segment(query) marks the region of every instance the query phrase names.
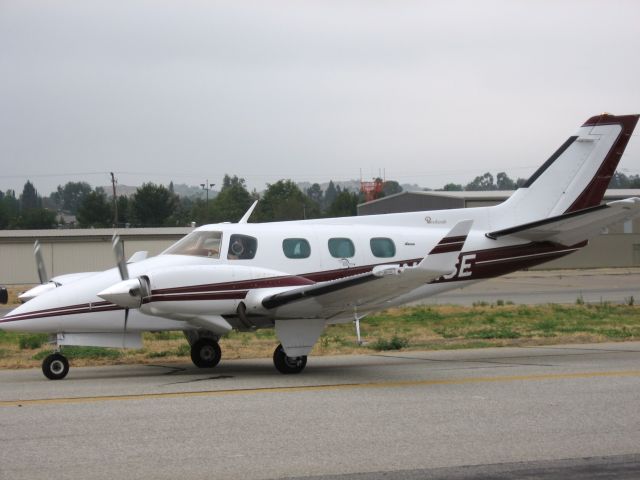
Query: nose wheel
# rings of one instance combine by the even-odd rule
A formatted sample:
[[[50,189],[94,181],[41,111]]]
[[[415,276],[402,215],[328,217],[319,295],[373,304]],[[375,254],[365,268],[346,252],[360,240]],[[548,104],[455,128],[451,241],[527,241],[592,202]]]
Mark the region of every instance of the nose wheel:
[[[200,368],[213,368],[218,364],[221,358],[221,350],[218,342],[210,338],[201,338],[192,344],[191,349],[191,358],[193,363]]]
[[[274,367],[281,373],[286,374],[296,374],[303,371],[307,363],[307,356],[289,357],[286,354],[281,344],[275,349],[273,356]]]
[[[52,380],[61,380],[67,376],[69,369],[69,364],[67,359],[61,353],[55,353],[48,356],[43,360],[42,367],[43,372],[46,377]]]

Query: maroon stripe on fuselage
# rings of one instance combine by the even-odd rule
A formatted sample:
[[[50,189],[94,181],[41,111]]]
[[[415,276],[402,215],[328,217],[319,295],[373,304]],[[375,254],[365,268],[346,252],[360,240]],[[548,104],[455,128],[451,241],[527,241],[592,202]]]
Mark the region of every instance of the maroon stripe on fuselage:
[[[271,277],[263,279],[253,279],[241,281],[215,283],[192,286],[175,287],[160,289],[156,289],[152,291],[152,295],[161,294],[170,294],[184,292],[192,293],[195,292],[209,292],[213,290],[232,290],[261,288],[289,286],[302,286],[315,283],[304,276],[290,275],[285,276]]]
[[[22,314],[6,316],[0,319],[0,323],[40,318],[44,318],[65,315],[71,315],[91,313],[119,310],[123,310],[125,308],[105,302],[107,304],[98,306],[92,304],[90,308],[88,303],[86,307],[80,308],[73,308],[65,307],[67,308],[50,309]]]
[[[456,276],[446,279],[442,277],[430,283],[438,283],[486,279],[491,278],[527,268],[565,256],[585,246],[587,241],[571,246],[566,246],[549,242],[534,242],[506,247],[473,251],[464,251],[459,257]],[[460,269],[464,261],[465,275],[461,275]]]
[[[169,295],[165,294],[155,295],[143,299],[143,303],[170,301],[185,301],[208,300],[244,299],[249,291],[247,290],[235,290],[233,291],[200,293],[200,292],[192,294],[173,294]]]

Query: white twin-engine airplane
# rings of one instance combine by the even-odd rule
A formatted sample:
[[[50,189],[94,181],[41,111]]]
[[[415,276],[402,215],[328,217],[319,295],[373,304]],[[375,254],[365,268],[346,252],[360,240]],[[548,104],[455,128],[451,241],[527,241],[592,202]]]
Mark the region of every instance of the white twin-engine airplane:
[[[118,268],[96,273],[73,274],[54,278],[22,295],[25,302],[0,320],[0,330],[50,333],[58,349],[44,360],[42,370],[49,379],[63,379],[70,368],[60,349],[67,345],[140,348],[142,331],[183,331],[190,345],[192,362],[199,367],[214,367],[222,357],[218,340],[233,329],[244,331],[273,327],[280,342],[272,357],[277,371],[297,374],[305,368],[307,356],[327,325],[357,321],[371,312],[406,303],[555,259],[580,249],[604,228],[640,214],[640,197],[601,204],[602,198],[640,115],[616,116],[604,114],[589,119],[505,203],[491,207],[256,224],[247,222],[254,205],[237,224],[203,225],[160,254],[149,259],[141,251],[125,262],[121,243],[114,239]]]

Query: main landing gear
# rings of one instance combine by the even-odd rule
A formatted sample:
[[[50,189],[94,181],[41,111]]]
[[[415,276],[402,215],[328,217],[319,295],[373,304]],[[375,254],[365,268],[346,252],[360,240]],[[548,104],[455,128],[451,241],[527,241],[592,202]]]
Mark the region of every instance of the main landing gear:
[[[69,364],[67,358],[57,351],[44,359],[42,365],[42,371],[46,377],[52,380],[61,380],[67,376],[69,369]]]
[[[221,350],[217,341],[212,338],[200,338],[191,345],[191,357],[193,364],[200,368],[213,368],[220,362],[221,356]]]
[[[307,356],[289,357],[286,354],[281,344],[275,349],[273,356],[274,367],[282,374],[296,374],[303,371],[307,363]]]

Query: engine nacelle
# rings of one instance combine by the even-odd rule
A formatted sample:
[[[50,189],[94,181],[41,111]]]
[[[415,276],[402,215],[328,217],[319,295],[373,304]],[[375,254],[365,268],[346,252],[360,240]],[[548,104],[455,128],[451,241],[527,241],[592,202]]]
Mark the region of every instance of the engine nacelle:
[[[239,265],[193,265],[152,270],[145,275],[149,280],[149,296],[142,299],[140,310],[144,313],[178,319],[187,319],[195,316],[218,315],[234,315],[240,302],[251,292],[256,289],[269,288],[270,285],[290,276],[285,273],[273,270]]]

